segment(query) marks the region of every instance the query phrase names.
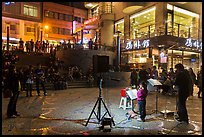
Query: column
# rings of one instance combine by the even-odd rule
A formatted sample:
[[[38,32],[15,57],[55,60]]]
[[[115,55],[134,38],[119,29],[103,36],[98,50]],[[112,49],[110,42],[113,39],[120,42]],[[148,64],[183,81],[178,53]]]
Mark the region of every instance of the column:
[[[101,43],[102,45],[111,46],[113,46],[113,42],[114,28],[114,14],[105,14],[103,15],[102,16],[101,22],[100,25],[101,23],[100,28],[101,26],[100,33],[101,33],[100,35],[101,39],[100,37]]]
[[[22,38],[25,43],[25,38],[24,34],[25,36],[24,31],[24,25],[25,27],[24,23],[25,24],[23,20],[20,20],[19,22],[20,26],[19,24],[20,28],[18,29],[20,29],[19,34],[20,38]]]
[[[155,19],[155,30],[158,31],[159,29],[163,29],[161,30],[164,31],[168,28],[165,28],[167,19],[167,2],[159,2],[156,4]]]

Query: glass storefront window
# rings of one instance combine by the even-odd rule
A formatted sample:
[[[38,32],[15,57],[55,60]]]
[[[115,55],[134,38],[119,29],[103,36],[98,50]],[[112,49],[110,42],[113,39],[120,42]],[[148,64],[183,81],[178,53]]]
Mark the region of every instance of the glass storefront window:
[[[195,71],[193,72],[198,72],[199,68],[199,57],[200,59],[199,55],[200,53],[193,52],[187,51],[183,51],[183,55],[182,56],[182,51],[177,50],[173,50],[173,54],[172,55],[172,50],[168,50],[168,68],[169,70],[172,66],[174,68],[177,63],[182,63],[184,65],[185,69],[187,69],[191,68]]]
[[[124,42],[124,19],[120,20],[115,23],[115,35],[117,31],[120,31],[121,32],[120,36],[120,40],[121,42],[119,43],[123,44]]]
[[[147,38],[155,36],[155,9],[157,8],[153,7],[148,9],[147,9],[141,12],[134,14],[130,16],[130,39],[145,38]]]
[[[199,15],[195,13],[185,10],[169,4],[167,4],[167,9],[169,10],[168,14],[168,18],[167,23],[168,21],[167,28],[169,36],[170,34],[178,37],[189,38],[198,39],[198,33],[199,19]],[[173,22],[173,26],[172,28],[172,24],[168,22]],[[169,32],[173,32],[174,33],[169,33]]]

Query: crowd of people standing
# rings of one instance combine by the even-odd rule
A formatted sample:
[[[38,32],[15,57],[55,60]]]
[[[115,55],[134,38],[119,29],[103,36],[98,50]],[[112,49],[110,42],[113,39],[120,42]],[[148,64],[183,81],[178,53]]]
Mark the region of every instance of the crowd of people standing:
[[[140,114],[140,121],[144,121],[146,115],[145,106],[146,102],[145,101],[147,94],[145,91],[147,90],[148,79],[155,79],[161,82],[162,84],[161,88],[163,89],[162,93],[164,93],[176,90],[178,98],[177,105],[176,103],[177,109],[177,114],[175,117],[176,120],[180,122],[184,122],[189,123],[188,115],[186,107],[186,101],[188,97],[193,96],[194,88],[195,84],[199,89],[199,90],[197,94],[198,98],[201,98],[202,90],[202,65],[197,75],[194,73],[192,68],[186,69],[183,68],[185,67],[181,64],[179,63],[175,65],[176,72],[172,67],[169,71],[168,71],[163,68],[161,73],[156,69],[156,65],[151,68],[146,69],[143,65],[141,70],[137,69],[133,69],[131,73],[130,78],[131,81],[130,86],[135,87],[137,88],[140,96],[143,96],[140,94],[144,93],[145,98],[139,100],[138,102],[138,106]],[[142,82],[142,87],[141,85]],[[142,88],[143,90],[140,89]]]

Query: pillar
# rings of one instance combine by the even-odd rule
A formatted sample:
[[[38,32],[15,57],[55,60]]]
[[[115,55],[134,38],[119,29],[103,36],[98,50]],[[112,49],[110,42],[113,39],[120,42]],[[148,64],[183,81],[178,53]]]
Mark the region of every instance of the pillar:
[[[100,21],[99,25],[100,31],[99,37],[100,35],[100,44],[108,46],[113,46],[113,42],[114,28],[114,14],[112,12],[111,2],[100,2],[99,7],[100,5],[101,13],[101,17],[99,23]]]
[[[20,20],[19,22],[20,26],[19,30],[20,28],[19,34],[20,38],[24,39],[23,40],[23,41],[27,41],[26,40],[24,32],[24,25],[25,27],[24,23],[25,24],[23,20]]]
[[[120,39],[119,33],[118,32],[117,41],[117,66],[116,66],[118,71],[120,71],[121,59],[121,52]]]
[[[100,36],[100,40],[102,45],[111,46],[113,46],[113,42],[114,28],[114,19],[113,17],[115,16],[103,15],[105,16],[101,15],[105,18],[103,19],[102,17],[101,23]],[[105,17],[109,16],[111,19],[108,19]]]
[[[9,42],[10,32],[10,28],[11,27],[7,26],[7,51],[9,51]]]

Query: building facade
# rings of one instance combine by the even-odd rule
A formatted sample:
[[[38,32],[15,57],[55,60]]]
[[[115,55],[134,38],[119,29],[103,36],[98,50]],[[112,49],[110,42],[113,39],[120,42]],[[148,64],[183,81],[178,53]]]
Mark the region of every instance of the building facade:
[[[202,63],[202,2],[125,2],[110,2],[88,3],[84,3],[88,9],[88,13],[89,17],[99,17],[98,28],[99,32],[108,31],[104,28],[108,28],[109,33],[102,36],[98,35],[99,39],[98,39],[101,44],[108,41],[110,46],[118,47],[117,36],[119,35],[120,39],[121,53],[120,66],[130,65],[131,68],[141,68],[142,65],[149,67],[153,65],[167,69],[174,68],[175,64],[181,63],[187,68],[192,67],[196,73],[200,67]],[[108,18],[107,16],[113,15],[113,18]],[[120,32],[119,34],[116,32]]]
[[[85,10],[80,9],[72,7],[54,3],[50,2],[43,2],[43,25],[44,38],[48,40],[52,43],[61,42],[61,43],[65,41],[66,42],[69,40],[71,40],[71,42],[79,42],[77,41],[81,40],[81,34],[80,32],[77,36],[72,35],[76,33],[76,29],[81,27],[83,24],[85,19],[87,19],[87,11]]]
[[[42,21],[42,4],[38,2],[2,2],[2,44],[6,46],[7,34],[9,34],[9,37],[10,45],[13,45],[9,47],[12,48],[12,46],[17,46],[18,43],[21,37],[24,41],[29,41],[32,39],[35,41],[40,38],[40,29]]]
[[[33,41],[39,40],[40,41],[48,40],[52,44],[58,44],[63,42],[67,42],[69,39],[73,41],[74,37],[73,36],[73,31],[76,29],[77,25],[81,26],[87,17],[87,11],[80,9],[50,2],[2,2],[2,44],[5,45],[7,44],[7,34],[9,34],[10,49],[13,46],[18,46],[18,43],[21,37],[24,42],[29,41],[33,38]],[[79,33],[79,40],[81,37]],[[6,45],[5,48],[6,50]]]

